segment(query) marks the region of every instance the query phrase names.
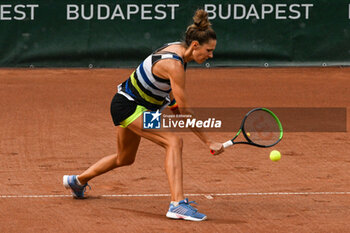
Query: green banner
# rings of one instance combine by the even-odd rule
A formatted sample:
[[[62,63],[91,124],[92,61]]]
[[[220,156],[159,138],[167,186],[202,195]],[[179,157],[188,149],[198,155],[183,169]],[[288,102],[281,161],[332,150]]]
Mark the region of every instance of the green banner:
[[[0,5],[0,67],[135,67],[151,52],[165,43],[180,40],[189,24],[196,9],[201,8],[206,10],[217,34],[218,40],[217,48],[214,53],[214,58],[207,62],[205,66],[313,66],[350,65],[350,2],[342,0],[335,1],[317,0],[271,1],[265,0],[216,1],[190,0],[186,1],[172,0],[138,0],[96,1],[88,0],[72,1],[62,0],[58,1],[46,0],[1,0]]]

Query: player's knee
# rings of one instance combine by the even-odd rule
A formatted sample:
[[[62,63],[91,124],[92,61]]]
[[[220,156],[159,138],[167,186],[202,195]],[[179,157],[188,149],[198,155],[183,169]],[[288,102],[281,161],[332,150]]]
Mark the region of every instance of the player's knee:
[[[167,146],[171,148],[177,148],[182,150],[183,144],[183,140],[182,138],[175,135],[171,137],[168,140],[168,144]]]
[[[116,163],[118,167],[125,166],[129,166],[133,164],[135,160],[135,157],[129,158],[127,157],[117,156]]]

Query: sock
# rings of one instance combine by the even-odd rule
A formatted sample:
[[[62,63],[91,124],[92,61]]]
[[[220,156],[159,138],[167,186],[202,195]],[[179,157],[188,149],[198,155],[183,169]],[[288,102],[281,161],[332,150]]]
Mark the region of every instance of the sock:
[[[171,201],[171,205],[172,203],[175,207],[179,205],[179,202]]]
[[[77,175],[76,177],[76,183],[81,186],[82,186],[82,185],[79,180]]]

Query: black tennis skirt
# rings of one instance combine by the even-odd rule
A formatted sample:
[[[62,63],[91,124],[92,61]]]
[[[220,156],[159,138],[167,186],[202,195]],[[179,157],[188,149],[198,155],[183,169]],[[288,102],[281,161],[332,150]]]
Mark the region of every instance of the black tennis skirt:
[[[121,122],[126,119],[134,113],[137,107],[137,103],[128,99],[124,96],[118,93],[116,93],[112,100],[110,108],[112,118],[115,126],[119,126]]]

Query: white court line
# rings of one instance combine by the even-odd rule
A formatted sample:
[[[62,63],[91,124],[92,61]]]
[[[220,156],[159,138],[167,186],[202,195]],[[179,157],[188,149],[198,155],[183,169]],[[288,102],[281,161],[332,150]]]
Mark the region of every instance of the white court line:
[[[223,196],[270,196],[299,195],[350,195],[350,192],[254,192],[250,193],[221,193],[199,194],[185,194],[185,196],[202,196],[208,199],[213,199],[213,197],[218,196],[216,197]],[[1,200],[2,199],[11,198],[53,198],[72,197],[72,195],[0,195]],[[100,195],[100,197],[167,197],[171,195],[169,194],[113,194],[109,195]]]

